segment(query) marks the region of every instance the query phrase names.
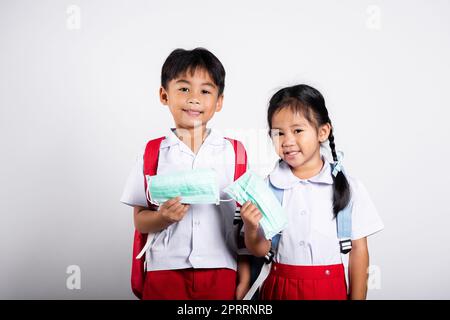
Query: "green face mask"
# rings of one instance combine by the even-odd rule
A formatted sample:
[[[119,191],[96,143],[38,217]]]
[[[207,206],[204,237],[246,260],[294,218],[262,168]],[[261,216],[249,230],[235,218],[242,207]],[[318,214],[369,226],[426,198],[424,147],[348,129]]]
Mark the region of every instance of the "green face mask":
[[[181,203],[188,204],[197,204],[201,203],[206,204],[219,204],[220,198],[219,188],[217,174],[213,169],[194,169],[191,170],[163,175],[158,175],[152,176],[146,175],[147,185],[146,195],[149,202],[154,204],[159,205],[172,198],[179,196],[181,197]]]
[[[276,197],[265,181],[257,175],[249,171],[248,171],[232,184],[225,188],[224,190],[227,194],[241,205],[249,200],[257,206],[263,217],[260,221],[260,225],[264,232],[267,239],[270,239],[282,230],[287,226],[287,216]]]

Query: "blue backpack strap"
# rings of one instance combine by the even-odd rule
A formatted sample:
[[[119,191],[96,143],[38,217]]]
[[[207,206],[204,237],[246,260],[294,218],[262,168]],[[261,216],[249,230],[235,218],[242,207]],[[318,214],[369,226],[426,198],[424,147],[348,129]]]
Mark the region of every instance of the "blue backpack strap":
[[[346,254],[351,251],[352,247],[352,243],[351,239],[352,235],[352,203],[350,202],[345,208],[338,213],[337,218],[337,230],[340,247],[341,253]]]
[[[343,209],[339,212],[336,219],[337,221],[337,233],[339,241],[340,246],[340,250],[342,254],[346,254],[351,251],[352,247],[352,240],[351,242],[352,234],[352,207],[353,205],[351,199],[349,204]],[[331,164],[331,170],[333,173],[334,167],[335,169],[335,164]],[[340,167],[340,168],[344,174],[344,167]]]

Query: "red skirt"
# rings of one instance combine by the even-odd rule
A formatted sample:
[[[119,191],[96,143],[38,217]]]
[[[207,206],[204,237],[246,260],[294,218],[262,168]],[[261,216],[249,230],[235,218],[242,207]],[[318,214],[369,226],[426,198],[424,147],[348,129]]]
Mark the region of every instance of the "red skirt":
[[[273,263],[271,271],[268,277],[265,281],[261,289],[260,297],[264,300],[347,300],[347,291],[344,268],[343,264],[320,266],[301,266]]]
[[[236,282],[236,271],[224,268],[210,269],[194,269],[150,271],[146,273],[143,296],[143,300],[231,300],[235,298]]]

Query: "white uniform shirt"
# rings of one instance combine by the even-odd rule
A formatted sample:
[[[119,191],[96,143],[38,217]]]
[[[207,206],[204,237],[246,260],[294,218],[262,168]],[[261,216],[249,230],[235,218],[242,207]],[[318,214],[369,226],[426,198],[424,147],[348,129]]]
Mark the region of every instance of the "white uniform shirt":
[[[151,250],[146,253],[147,265],[147,270],[168,270],[188,268],[227,268],[236,270],[236,230],[233,224],[235,208],[235,201],[222,202],[218,205],[210,204],[191,204],[190,208],[182,220],[156,234]],[[196,155],[170,130],[167,136],[161,143],[157,170],[157,174],[164,174],[200,168],[214,168],[218,174],[221,199],[230,199],[222,190],[234,180],[235,160],[235,154],[232,144],[214,130],[211,130]],[[134,167],[129,176],[120,201],[126,205],[147,207],[144,185],[143,164],[143,151],[138,157]]]
[[[322,170],[314,177],[307,179],[301,179],[295,176],[287,164],[283,161],[279,162],[275,168],[269,176],[270,182],[277,188],[284,189],[282,206],[288,215],[288,226],[282,232],[275,261],[285,264],[296,265],[329,265],[342,263],[337,232],[337,224],[334,218],[332,201],[333,197],[333,181],[329,162],[323,157],[324,163]],[[351,198],[353,202],[352,217],[352,241],[365,237],[382,230],[384,226],[370,197],[362,183],[346,174],[351,190]]]

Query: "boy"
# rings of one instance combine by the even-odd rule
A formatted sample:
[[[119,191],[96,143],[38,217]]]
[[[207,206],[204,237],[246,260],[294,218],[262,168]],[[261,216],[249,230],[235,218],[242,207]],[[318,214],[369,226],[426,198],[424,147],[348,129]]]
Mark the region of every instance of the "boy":
[[[233,221],[235,208],[235,202],[224,202],[217,206],[213,204],[182,204],[177,196],[161,205],[157,211],[148,208],[146,199],[143,174],[144,158],[140,156],[128,179],[121,201],[134,207],[134,221],[136,229],[142,233],[157,233],[151,248],[146,254],[147,263],[143,299],[241,299],[248,289],[250,278],[249,266],[244,260],[237,267],[236,252],[229,240],[234,237]],[[157,167],[157,174],[162,174],[199,168],[212,168],[216,170],[221,190],[233,181],[235,157],[233,145],[217,132],[207,128],[208,121],[222,109],[225,71],[220,61],[208,50],[201,48],[191,50],[175,49],[167,58],[162,68],[161,78],[160,97],[161,103],[169,108],[176,127],[170,130],[160,145]]]

